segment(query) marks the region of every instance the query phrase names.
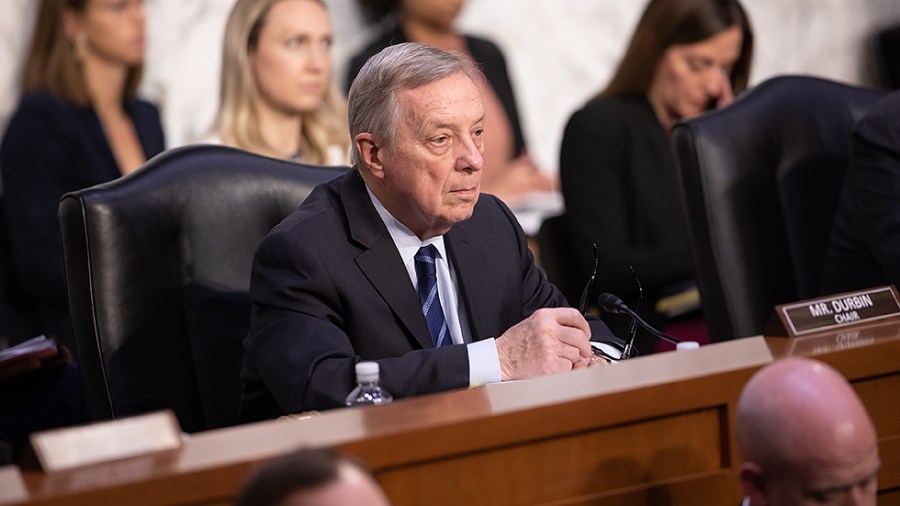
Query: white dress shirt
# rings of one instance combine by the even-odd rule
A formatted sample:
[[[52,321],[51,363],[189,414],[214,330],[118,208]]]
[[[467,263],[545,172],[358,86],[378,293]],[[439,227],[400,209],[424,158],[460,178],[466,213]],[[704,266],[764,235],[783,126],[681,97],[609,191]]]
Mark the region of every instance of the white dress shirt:
[[[450,335],[454,344],[466,344],[469,363],[469,385],[473,387],[493,382],[500,382],[502,378],[498,355],[493,337],[474,342],[470,333],[467,314],[464,307],[459,304],[457,278],[444,244],[443,236],[434,237],[424,241],[389,213],[367,186],[367,191],[371,200],[398,250],[410,277],[413,287],[417,287],[417,279],[414,256],[422,246],[434,245],[438,253],[436,260],[436,271],[438,294]]]

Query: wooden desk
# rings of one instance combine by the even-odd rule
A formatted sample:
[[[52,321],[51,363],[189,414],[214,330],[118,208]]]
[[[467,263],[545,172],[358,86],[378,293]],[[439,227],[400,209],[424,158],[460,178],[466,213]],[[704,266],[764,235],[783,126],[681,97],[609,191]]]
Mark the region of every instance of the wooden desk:
[[[733,469],[738,461],[731,433],[734,405],[744,383],[762,365],[791,354],[813,354],[835,366],[852,380],[872,415],[879,432],[883,466],[879,478],[882,505],[900,498],[900,324],[868,327],[847,335],[831,334],[794,340],[757,337],[705,346],[698,350],[653,355],[620,364],[523,382],[507,383],[398,401],[390,406],[337,410],[304,420],[278,420],[191,435],[181,451],[49,475],[10,469],[0,471],[0,504],[228,504],[250,468],[261,460],[301,446],[336,446],[357,456],[370,465],[395,504],[523,504],[572,505],[737,504],[739,492]]]

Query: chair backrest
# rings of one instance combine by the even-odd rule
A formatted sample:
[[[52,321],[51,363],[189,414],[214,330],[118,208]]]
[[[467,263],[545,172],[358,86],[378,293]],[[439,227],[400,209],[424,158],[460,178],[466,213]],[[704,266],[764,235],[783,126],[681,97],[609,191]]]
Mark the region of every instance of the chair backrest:
[[[810,77],[782,75],[760,84],[727,108],[676,124],[672,136],[679,166],[681,185],[706,319],[712,337],[717,340],[761,334],[775,305],[818,295],[829,235],[851,150],[851,134],[856,122],[883,93]]]
[[[65,258],[68,296],[78,356],[91,415],[96,418],[113,418],[163,408],[173,409],[184,429],[190,432],[235,424],[239,405],[242,341],[248,327],[250,311],[249,284],[252,258],[259,242],[270,229],[296,208],[317,184],[341,175],[346,169],[305,166],[220,146],[197,145],[166,151],[146,163],[138,172],[114,181],[67,194],[61,199],[59,211]]]

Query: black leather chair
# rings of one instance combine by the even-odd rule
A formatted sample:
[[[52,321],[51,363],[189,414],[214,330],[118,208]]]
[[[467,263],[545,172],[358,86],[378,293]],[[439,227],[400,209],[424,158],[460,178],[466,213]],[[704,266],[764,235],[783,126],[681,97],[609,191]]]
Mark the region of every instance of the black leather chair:
[[[242,360],[242,341],[248,327],[250,311],[249,283],[252,258],[259,242],[270,229],[296,208],[316,185],[342,174],[345,169],[304,166],[224,147],[200,145],[169,150],[147,162],[143,168],[128,177],[64,195],[59,208],[65,258],[68,296],[77,350],[91,415],[96,419],[114,418],[168,407],[175,412],[184,430],[191,432],[235,424],[240,396],[239,372]]]
[[[851,133],[858,118],[883,95],[879,92],[804,76],[781,76],[762,83],[727,108],[677,124],[671,134],[679,165],[682,190],[697,269],[697,275],[710,335],[717,340],[761,334],[776,304],[818,296],[830,229],[851,150]]]

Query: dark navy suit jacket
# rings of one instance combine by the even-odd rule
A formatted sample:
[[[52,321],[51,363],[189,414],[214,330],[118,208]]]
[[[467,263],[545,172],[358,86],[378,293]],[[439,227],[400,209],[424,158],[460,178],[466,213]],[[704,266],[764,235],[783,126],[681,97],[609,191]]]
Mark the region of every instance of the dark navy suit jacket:
[[[852,162],[848,169],[838,211],[833,224],[823,277],[823,294],[830,294],[891,283],[900,286],[900,92],[895,92],[875,104],[859,122],[854,132]]]
[[[121,175],[97,115],[92,108],[73,105],[49,93],[25,93],[8,125],[0,150],[0,169],[4,209],[13,266],[31,307],[36,314],[41,332],[59,337],[72,349],[71,327],[67,310],[62,244],[57,216],[58,204],[62,194],[112,180]],[[132,100],[124,105],[133,122],[145,154],[149,158],[164,150],[164,137],[157,108],[147,102]]]
[[[468,358],[465,345],[434,348],[417,296],[394,242],[376,211],[356,170],[347,174],[316,188],[298,209],[272,230],[259,246],[254,260],[250,289],[253,305],[250,329],[246,339],[241,418],[248,421],[275,417],[285,413],[340,407],[354,385],[354,366],[358,359],[379,361],[383,386],[397,398],[469,386]],[[523,233],[510,210],[495,197],[482,194],[470,219],[455,225],[443,238],[458,278],[460,305],[466,309],[473,340],[497,337],[541,307],[567,306],[566,300],[534,264]],[[615,340],[601,321],[591,321],[594,340]]]

